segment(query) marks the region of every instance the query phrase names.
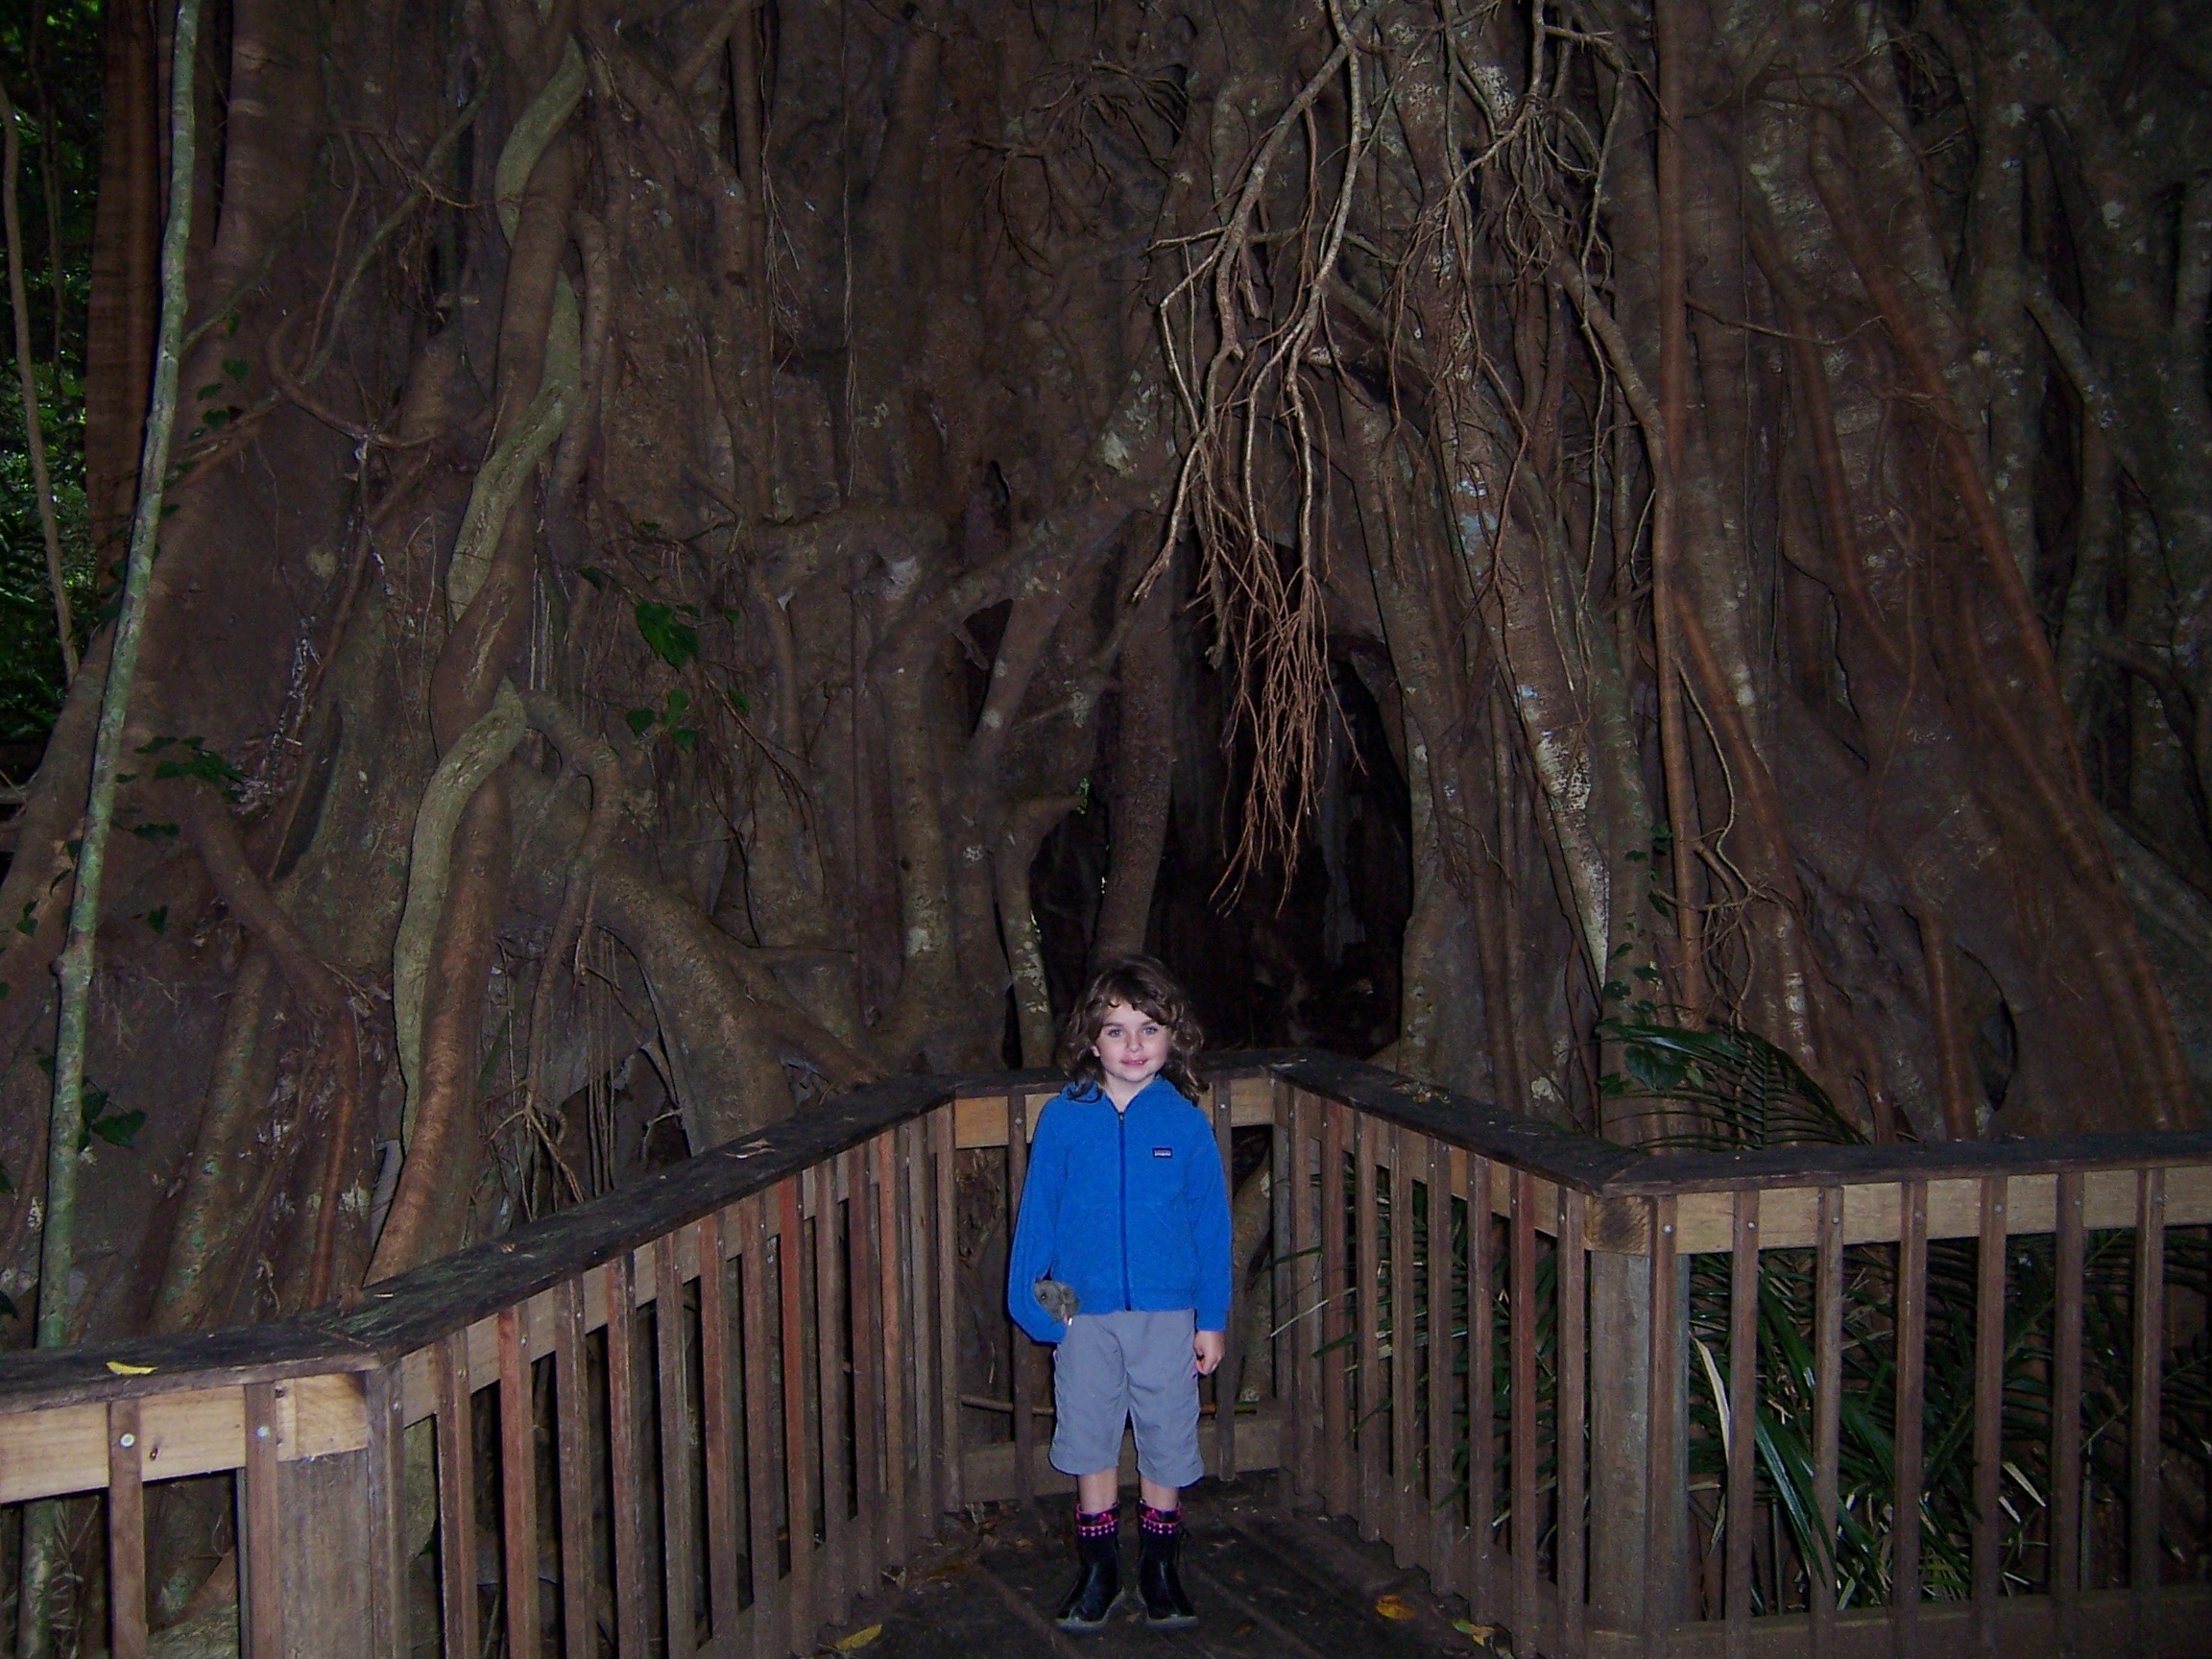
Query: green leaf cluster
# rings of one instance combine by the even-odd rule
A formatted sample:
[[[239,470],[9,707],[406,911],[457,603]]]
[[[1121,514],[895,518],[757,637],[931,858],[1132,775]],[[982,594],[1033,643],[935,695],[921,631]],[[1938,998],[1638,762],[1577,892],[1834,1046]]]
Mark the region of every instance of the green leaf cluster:
[[[186,779],[207,783],[221,790],[228,800],[238,801],[244,774],[219,754],[206,748],[202,737],[194,736],[181,739],[158,735],[137,749],[139,755],[168,754],[170,757],[158,761],[153,774],[156,781]],[[167,826],[145,826],[152,834],[161,834]]]
[[[1657,1148],[1708,1150],[1792,1143],[1857,1143],[1864,1137],[1791,1054],[1757,1032],[1738,1024],[1699,1030],[1645,1021],[1608,1018],[1595,1027],[1601,1042],[1619,1046],[1622,1070],[1600,1076],[1599,1090],[1609,1097],[1650,1102],[1650,1113],[1683,1124],[1646,1142]]]
[[[658,728],[681,748],[688,752],[696,747],[699,736],[697,729],[685,722],[691,708],[689,695],[679,688],[669,688],[661,709],[644,707],[630,709],[624,718],[634,734],[642,739]]]

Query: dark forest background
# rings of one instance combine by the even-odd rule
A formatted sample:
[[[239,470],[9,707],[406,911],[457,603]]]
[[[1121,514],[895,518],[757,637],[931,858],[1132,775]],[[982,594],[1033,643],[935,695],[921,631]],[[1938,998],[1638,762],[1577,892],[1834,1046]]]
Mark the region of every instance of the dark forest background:
[[[2212,1071],[2212,17],[2201,6],[1974,0],[1650,9],[1635,0],[776,5],[775,0],[208,0],[185,356],[166,508],[100,933],[73,1330],[177,1329],[295,1309],[889,1071],[1047,1063],[1055,1020],[1097,960],[1148,948],[1189,980],[1216,1045],[1318,1044],[1615,1139],[1649,1139],[1697,1086],[1816,1102],[1844,1135],[1930,1139],[2198,1122]],[[0,899],[0,1283],[22,1340],[36,1301],[55,979],[144,420],[163,197],[170,6],[21,5],[0,22],[0,76],[16,109],[15,247],[77,672],[67,672],[19,399],[0,399],[0,762],[10,786]],[[1701,1034],[1704,1074],[1667,1060],[1672,1030]]]

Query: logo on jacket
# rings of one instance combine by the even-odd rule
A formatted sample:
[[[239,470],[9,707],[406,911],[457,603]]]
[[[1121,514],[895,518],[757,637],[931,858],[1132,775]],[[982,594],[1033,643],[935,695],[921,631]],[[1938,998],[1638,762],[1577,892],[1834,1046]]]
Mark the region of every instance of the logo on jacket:
[[[1152,1150],[1152,1156],[1156,1159],[1167,1159],[1173,1157],[1173,1149],[1169,1146],[1155,1146]]]

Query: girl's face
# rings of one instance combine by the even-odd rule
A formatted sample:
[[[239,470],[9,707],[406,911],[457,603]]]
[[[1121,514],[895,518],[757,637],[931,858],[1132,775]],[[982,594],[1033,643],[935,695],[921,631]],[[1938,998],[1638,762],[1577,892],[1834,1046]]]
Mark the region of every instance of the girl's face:
[[[1170,1053],[1170,1033],[1159,1022],[1125,1003],[1117,1000],[1109,1004],[1094,1046],[1106,1075],[1109,1095],[1123,1104],[1162,1070]]]

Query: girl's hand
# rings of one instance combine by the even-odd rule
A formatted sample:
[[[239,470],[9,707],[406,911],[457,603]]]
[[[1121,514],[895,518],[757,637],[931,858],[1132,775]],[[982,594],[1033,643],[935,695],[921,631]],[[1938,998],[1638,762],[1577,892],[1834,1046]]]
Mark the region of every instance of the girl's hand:
[[[1225,1333],[1220,1331],[1197,1331],[1193,1341],[1196,1374],[1209,1377],[1217,1368],[1225,1356],[1226,1344]]]

